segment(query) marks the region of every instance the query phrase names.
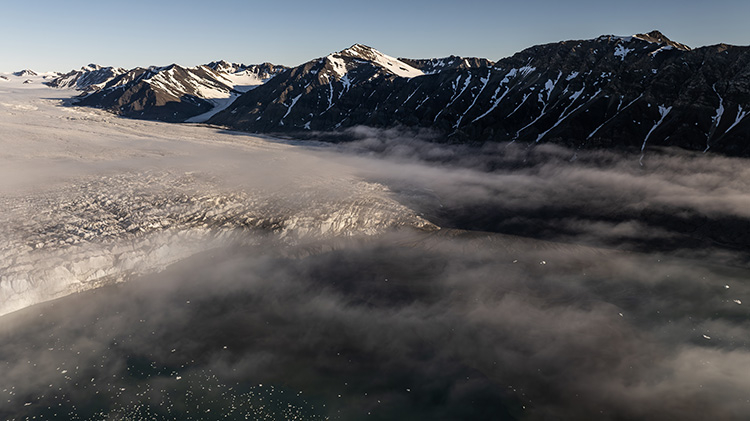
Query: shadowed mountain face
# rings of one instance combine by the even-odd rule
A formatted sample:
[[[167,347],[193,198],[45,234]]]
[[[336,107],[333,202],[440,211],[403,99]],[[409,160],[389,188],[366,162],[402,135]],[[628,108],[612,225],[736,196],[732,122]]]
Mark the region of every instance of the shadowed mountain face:
[[[691,50],[655,31],[630,37],[603,36],[592,40],[562,42],[532,47],[494,64],[478,60],[463,60],[461,66],[429,67],[429,75],[407,78],[363,70],[373,68],[370,62],[352,59],[357,65],[340,74],[325,66],[332,56],[300,66],[262,89],[244,95],[225,111],[215,116],[210,122],[253,132],[299,132],[305,129],[327,131],[360,125],[379,127],[427,127],[454,141],[515,141],[527,143],[554,142],[577,148],[615,147],[639,151],[653,145],[671,145],[699,151],[709,150],[734,155],[750,154],[746,140],[750,127],[745,118],[750,108],[750,52],[749,48],[721,45]],[[423,69],[431,61],[403,60]]]

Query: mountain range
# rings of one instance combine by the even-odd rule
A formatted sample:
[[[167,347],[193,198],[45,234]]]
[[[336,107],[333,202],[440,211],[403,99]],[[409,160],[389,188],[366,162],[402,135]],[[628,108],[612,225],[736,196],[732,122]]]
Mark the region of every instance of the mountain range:
[[[594,39],[567,41],[535,46],[495,62],[480,58],[452,57],[427,59],[395,58],[360,44],[292,68],[267,64],[249,66],[219,62],[188,69],[177,65],[129,70],[88,66],[48,82],[51,86],[72,87],[83,91],[76,104],[102,108],[126,117],[175,122],[201,122],[242,131],[309,138],[357,126],[427,128],[433,131],[437,140],[453,142],[553,142],[575,148],[615,148],[642,152],[652,146],[674,146],[697,151],[709,151],[738,156],[750,156],[750,72],[750,48],[722,44],[692,49],[656,31],[626,37],[607,35]]]

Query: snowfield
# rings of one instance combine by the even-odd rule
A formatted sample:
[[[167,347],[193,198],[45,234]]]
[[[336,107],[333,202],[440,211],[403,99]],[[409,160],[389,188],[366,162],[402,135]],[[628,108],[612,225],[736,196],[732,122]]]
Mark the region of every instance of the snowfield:
[[[5,75],[8,79],[0,91],[0,302],[0,315],[40,302],[160,270],[181,259],[232,241],[253,241],[241,233],[271,233],[281,241],[293,242],[310,236],[371,235],[399,226],[433,229],[433,225],[394,200],[386,187],[362,180],[347,166],[327,161],[322,155],[277,142],[197,126],[175,125],[123,119],[95,109],[62,106],[77,92],[70,90],[54,90],[44,86],[42,77]]]

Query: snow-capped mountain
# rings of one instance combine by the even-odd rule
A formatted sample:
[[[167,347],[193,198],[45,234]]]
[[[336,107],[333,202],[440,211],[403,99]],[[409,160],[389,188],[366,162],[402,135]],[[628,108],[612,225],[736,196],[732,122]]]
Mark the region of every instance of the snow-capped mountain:
[[[274,76],[281,71],[287,68],[269,63],[264,63],[256,65],[247,65],[239,63],[230,63],[223,60],[208,63],[206,66],[216,71],[237,82],[235,86],[242,86],[243,82],[252,82],[244,85],[258,85]]]
[[[400,60],[382,53],[370,47],[360,44],[357,44],[336,54],[331,54],[324,59],[333,65],[334,71],[343,77],[347,73],[365,62],[373,66],[377,66],[386,71],[400,77],[410,78],[424,75],[424,72]]]
[[[471,57],[469,58],[454,56],[450,56],[446,58],[418,59],[413,59],[401,58],[400,60],[420,70],[425,74],[433,74],[450,69],[466,69],[480,67],[488,67],[493,65],[494,63],[488,59]]]
[[[430,128],[447,140],[478,142],[491,141],[532,143],[555,142],[578,148],[614,147],[644,152],[649,146],[672,146],[737,155],[750,155],[750,146],[746,143],[750,130],[750,48],[722,44],[694,49],[673,41],[658,31],[630,36],[607,35],[588,40],[565,41],[532,47],[495,63],[485,59],[454,57],[438,59],[397,59],[360,44],[284,71],[272,66],[268,74],[279,72],[268,83],[240,95],[239,83],[225,80],[244,72],[245,78],[265,74],[260,67],[214,62],[200,70],[174,70],[172,77],[166,69],[144,71],[123,90],[106,89],[82,99],[81,104],[101,107],[129,117],[175,121],[202,121],[243,131],[304,136],[356,126]],[[215,97],[238,95],[218,104],[205,92],[222,92]],[[199,85],[210,85],[210,90],[195,89]]]
[[[250,66],[219,62],[213,62],[208,65],[193,67],[185,67],[174,64],[163,67],[136,68],[129,70],[118,68],[89,65],[56,78],[48,82],[49,86],[61,88],[73,88],[86,92],[78,99],[77,104],[102,108],[126,117],[174,122],[181,122],[221,109],[241,94],[263,83],[284,68],[267,63],[260,65]]]
[[[226,110],[218,114],[209,121],[214,124],[240,128],[246,130],[267,132],[311,130],[331,130],[356,124],[364,124],[370,118],[380,118],[380,106],[387,104],[400,87],[415,80],[424,80],[426,72],[433,71],[435,66],[429,66],[427,61],[397,59],[360,44],[356,44],[349,48],[309,62],[280,74],[267,84],[241,97]],[[370,123],[376,126],[389,125],[386,120]],[[471,65],[469,60],[458,59],[462,64]],[[447,63],[459,58],[443,59]]]
[[[25,77],[38,76],[38,73],[37,73],[32,70],[28,69],[24,69],[13,73],[14,76],[21,77]]]
[[[428,127],[448,138],[459,141],[557,142],[576,147],[616,147],[638,151],[654,145],[673,145],[700,151],[709,150],[731,154],[750,154],[746,139],[750,133],[750,120],[745,119],[750,109],[750,48],[721,45],[694,49],[670,40],[658,31],[628,37],[604,36],[590,40],[568,41],[532,47],[494,64],[490,62],[458,60],[463,66],[447,66],[438,71],[435,64],[446,60],[398,60],[426,74],[411,73],[406,77],[386,72],[365,54],[349,58],[344,52],[302,65],[262,89],[247,93],[208,122],[254,132],[288,132],[303,133],[307,130],[327,131],[359,125],[378,127]],[[339,56],[347,67],[335,64]]]
[[[109,82],[116,77],[127,72],[124,68],[104,67],[94,64],[90,64],[83,67],[79,70],[75,70],[59,76],[46,83],[49,86],[57,88],[71,88],[83,91],[100,90]]]

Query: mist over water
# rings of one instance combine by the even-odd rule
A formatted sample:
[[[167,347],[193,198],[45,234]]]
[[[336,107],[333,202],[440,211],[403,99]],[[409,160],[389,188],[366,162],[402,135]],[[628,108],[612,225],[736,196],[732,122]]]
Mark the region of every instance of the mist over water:
[[[748,271],[658,255],[633,254],[502,237],[401,233],[374,238],[310,245],[298,248],[241,247],[213,252],[178,264],[162,274],[45,303],[2,318],[3,416],[78,417],[85,420],[105,414],[138,413],[145,419],[218,419],[253,414],[258,419],[280,417],[281,409],[293,406],[301,418],[373,419],[577,419],[594,417],[606,419],[698,419],[709,413],[717,419],[739,419],[750,410],[747,398],[749,368],[747,310],[732,300],[748,295]]]
[[[405,133],[397,130],[381,131],[358,127],[351,135],[361,140],[338,146],[342,150],[355,153],[361,158],[355,165],[365,177],[385,184],[403,196],[401,200],[424,212],[427,218],[443,227],[506,233],[548,240],[641,251],[659,251],[700,253],[717,248],[743,252],[750,246],[750,170],[745,159],[689,152],[677,149],[651,149],[642,161],[631,151],[574,150],[550,144],[531,145],[517,144],[452,145],[435,143],[430,132]]]
[[[198,168],[215,176],[210,185],[253,192],[264,219],[275,212],[279,229],[263,226],[240,230],[222,245],[176,263],[163,272],[44,303],[0,317],[0,419],[262,419],[510,419],[684,419],[745,419],[750,413],[749,272],[747,265],[750,177],[746,160],[668,150],[650,151],[640,165],[638,153],[574,150],[548,145],[489,144],[481,146],[435,144],[430,134],[357,128],[354,142],[329,146],[272,146],[255,165],[242,166],[255,153],[212,151],[213,161],[225,165]],[[352,225],[338,234],[310,228],[303,236],[280,235],[287,221],[313,221],[332,207],[368,215],[360,209],[376,209],[385,222],[374,226],[366,219],[339,217]],[[196,168],[193,145],[164,161],[181,170]],[[408,210],[404,224],[387,223]],[[152,184],[157,199],[168,189]],[[416,216],[435,225],[416,226]],[[356,226],[379,227],[358,233]]]

